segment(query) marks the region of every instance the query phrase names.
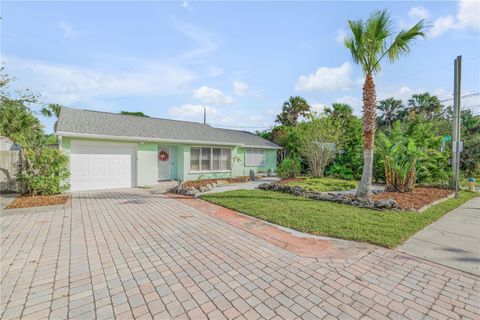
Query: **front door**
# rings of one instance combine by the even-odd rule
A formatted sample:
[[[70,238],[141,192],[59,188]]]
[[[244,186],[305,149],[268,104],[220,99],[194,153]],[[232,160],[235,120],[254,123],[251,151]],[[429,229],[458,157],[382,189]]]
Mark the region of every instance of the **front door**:
[[[159,146],[158,153],[158,180],[169,180],[171,179],[170,174],[170,148],[166,146]]]

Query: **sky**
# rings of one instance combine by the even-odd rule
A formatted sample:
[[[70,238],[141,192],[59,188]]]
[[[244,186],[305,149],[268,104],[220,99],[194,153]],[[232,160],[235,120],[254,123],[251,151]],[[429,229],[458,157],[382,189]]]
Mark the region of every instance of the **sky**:
[[[343,38],[348,35],[347,20],[366,19],[374,10],[389,9],[395,32],[409,27],[422,18],[430,26],[427,38],[416,41],[410,54],[394,63],[383,62],[381,73],[375,76],[378,100],[392,96],[405,101],[413,94],[428,91],[444,99],[451,99],[453,89],[453,61],[458,54],[463,56],[462,94],[480,93],[480,1],[350,2],[232,2],[187,2],[65,1],[47,2],[1,1],[1,59],[6,72],[16,77],[13,88],[29,88],[39,94],[41,103],[57,103],[70,107],[111,112],[128,111],[141,111],[150,116],[203,122],[203,106],[207,107],[207,123],[217,127],[252,131],[271,128],[284,100],[293,95],[301,95],[317,112],[334,102],[350,103],[356,114],[361,115],[361,92],[363,77],[360,67],[354,64],[348,51],[343,44]],[[473,96],[463,99],[463,105],[480,114],[480,96]],[[40,117],[48,133],[52,131],[54,119]]]

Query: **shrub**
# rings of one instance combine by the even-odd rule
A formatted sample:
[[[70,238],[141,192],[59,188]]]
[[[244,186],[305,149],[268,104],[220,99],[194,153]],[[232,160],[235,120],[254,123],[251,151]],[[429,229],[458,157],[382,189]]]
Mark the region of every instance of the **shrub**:
[[[324,176],[325,167],[333,161],[337,152],[337,144],[339,140],[339,127],[337,122],[330,117],[322,116],[309,116],[310,121],[302,123],[299,127],[300,137],[299,142],[299,153],[306,161],[313,177],[319,178]]]
[[[423,154],[417,147],[413,139],[403,137],[394,141],[390,140],[385,134],[381,133],[379,136],[380,140],[380,151],[382,155],[380,162],[383,162],[385,176],[386,188],[387,191],[391,191],[408,192],[413,190],[416,180],[416,167],[417,159]]]
[[[69,184],[65,181],[69,176],[68,161],[68,157],[62,154],[60,150],[45,147],[33,150],[24,149],[24,154],[27,164],[26,169],[17,177],[25,187],[25,192],[31,195],[43,194],[44,195],[50,195],[59,194],[69,189]]]
[[[300,174],[301,166],[300,161],[296,158],[288,158],[290,157],[286,158],[278,165],[277,170],[277,175],[282,178],[284,179],[289,178],[293,178],[299,175]]]
[[[334,163],[326,168],[326,175],[331,177],[343,179],[348,180],[352,180],[356,178],[356,176],[354,176],[354,173],[351,168],[350,168],[345,165],[337,163]]]

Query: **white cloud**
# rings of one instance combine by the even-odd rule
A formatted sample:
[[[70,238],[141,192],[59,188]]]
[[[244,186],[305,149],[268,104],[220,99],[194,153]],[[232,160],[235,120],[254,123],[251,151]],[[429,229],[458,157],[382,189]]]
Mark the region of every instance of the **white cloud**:
[[[169,113],[174,119],[181,120],[195,120],[199,122],[203,121],[204,107],[203,105],[191,104],[187,104],[177,107],[173,107],[169,109]],[[209,106],[205,106],[207,113],[207,115],[212,116],[218,115],[218,110],[215,108]]]
[[[475,1],[459,0],[458,5],[456,16],[451,15],[438,17],[438,18],[434,20],[433,25],[429,32],[429,36],[433,38],[437,37],[449,30],[453,29],[458,30],[470,30],[476,32],[480,32],[480,1]]]
[[[197,58],[213,52],[218,48],[217,44],[218,40],[216,35],[206,30],[177,19],[174,19],[172,26],[173,28],[185,36],[196,44],[195,48],[188,51],[175,58],[175,59],[179,60],[192,59]]]
[[[347,104],[351,106],[355,114],[360,115],[362,111],[363,103],[361,99],[361,95],[357,96],[351,96],[347,95],[347,96],[340,97],[335,100],[335,102],[339,103],[343,103]]]
[[[234,91],[236,95],[242,95],[246,94],[247,91],[249,87],[246,83],[238,81],[234,81],[233,85]]]
[[[181,3],[181,7],[190,11],[194,10],[193,9],[193,8],[188,1],[184,1]]]
[[[227,96],[221,91],[219,89],[211,88],[206,86],[202,86],[201,88],[195,89],[193,93],[194,97],[208,103],[221,104],[230,104],[235,102],[235,99],[233,97]]]
[[[420,7],[416,6],[418,7],[413,7],[409,10],[408,14],[411,19],[427,19],[430,15],[428,10],[422,7]]]
[[[347,37],[347,33],[344,29],[340,29],[338,30],[337,30],[335,39],[337,43],[343,44],[346,37]]]
[[[78,33],[72,29],[74,28],[66,22],[64,21],[60,21],[59,24],[59,28],[62,30],[64,39],[65,38],[70,38],[75,36],[79,34]]]
[[[65,104],[67,105],[97,101],[102,98],[106,98],[144,95],[157,96],[181,93],[185,92],[193,81],[202,77],[181,65],[167,64],[160,62],[147,60],[123,61],[122,67],[118,67],[118,71],[110,72],[71,65],[50,63],[36,60],[30,60],[13,57],[4,57],[6,69],[19,77],[19,85],[31,88],[42,95],[42,101]]]
[[[273,120],[270,115],[255,114],[251,114],[236,110],[226,110],[224,109],[220,110],[210,106],[206,106],[207,116],[206,115],[207,123],[215,127],[220,127],[241,130],[253,131],[267,128],[272,126]],[[167,111],[172,119],[180,120],[193,121],[203,123],[204,106],[197,104],[184,104],[184,105],[173,107]],[[239,123],[237,119],[245,119],[246,121]]]
[[[466,28],[470,28],[475,31],[480,32],[480,1],[470,1],[460,0],[458,7],[457,17],[460,26]]]
[[[457,27],[455,23],[455,18],[452,16],[443,16],[445,17],[440,17],[436,19],[435,20],[432,27],[429,31],[428,36],[434,38],[444,33],[450,29],[454,28],[458,28]]]
[[[175,18],[171,26],[181,34],[187,37],[187,43],[193,43],[193,47],[172,56],[151,60],[125,56],[94,54],[89,54],[87,60],[83,59],[67,64],[63,64],[41,60],[36,60],[13,56],[3,56],[2,61],[9,72],[16,75],[19,80],[15,83],[20,87],[28,87],[42,95],[42,101],[70,105],[95,105],[112,103],[105,98],[145,95],[156,96],[190,93],[192,89],[192,83],[206,78],[217,77],[223,73],[222,69],[207,62],[204,58],[217,49],[217,39],[214,33],[183,22]],[[63,30],[66,37],[72,36],[77,34],[75,30],[65,22],[59,22],[59,27]]]
[[[422,89],[413,89],[409,87],[405,86],[403,86],[397,89],[383,92],[379,92],[377,97],[377,101],[380,100],[386,99],[392,97],[396,99],[399,99],[405,102],[414,94],[420,93],[425,91]]]
[[[327,106],[326,104],[320,103],[311,103],[310,106],[311,106],[311,110],[315,112],[323,112],[324,110]]]
[[[316,90],[321,91],[346,90],[350,89],[354,83],[351,78],[352,74],[352,65],[346,61],[341,66],[332,68],[326,67],[321,67],[316,70],[315,73],[308,75],[301,75],[295,87],[295,91],[312,91]]]

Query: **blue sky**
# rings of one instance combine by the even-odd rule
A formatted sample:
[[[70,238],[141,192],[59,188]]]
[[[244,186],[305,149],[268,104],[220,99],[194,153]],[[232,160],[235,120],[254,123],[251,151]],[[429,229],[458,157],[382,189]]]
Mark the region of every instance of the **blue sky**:
[[[152,116],[197,121],[202,121],[202,104],[208,107],[208,123],[221,127],[253,130],[271,127],[283,101],[291,95],[302,95],[317,111],[334,102],[350,102],[357,114],[361,114],[361,95],[362,75],[359,67],[353,64],[350,55],[341,42],[348,19],[366,18],[374,9],[390,9],[396,31],[409,26],[424,17],[431,27],[427,39],[417,41],[411,54],[392,65],[384,63],[383,71],[376,78],[379,99],[391,96],[406,100],[411,94],[429,90],[443,99],[451,98],[452,87],[453,61],[457,55],[463,55],[463,93],[480,92],[480,2],[267,2],[3,2],[2,3],[1,52],[6,71],[18,77],[15,86],[31,89],[41,94],[41,100],[46,103],[59,103],[70,107],[117,112],[121,110],[140,111]],[[463,100],[466,106],[480,106],[480,99],[475,97]],[[47,130],[51,131],[53,120],[41,118]]]

